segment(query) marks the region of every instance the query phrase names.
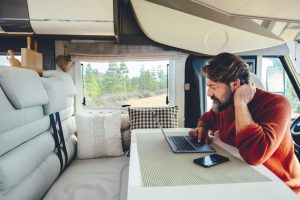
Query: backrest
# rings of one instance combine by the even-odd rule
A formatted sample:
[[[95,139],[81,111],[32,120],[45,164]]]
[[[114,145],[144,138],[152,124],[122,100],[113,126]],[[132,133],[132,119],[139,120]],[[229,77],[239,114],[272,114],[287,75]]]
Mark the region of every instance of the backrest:
[[[60,112],[65,139],[70,161],[74,157],[76,145],[76,138],[74,134],[76,130],[75,123],[73,116],[74,110],[72,104],[74,97],[66,92],[65,81],[53,78],[40,78],[36,72],[30,70],[7,67],[0,66],[0,108],[1,112],[0,119],[0,197],[8,200],[13,199],[20,199],[25,200],[40,199],[58,176],[60,172],[60,163],[57,154],[54,152],[55,146],[50,125],[49,114],[53,112]]]
[[[257,75],[251,72],[250,75],[250,80],[255,84],[257,88],[262,89],[264,89],[264,87],[261,81],[257,76]]]

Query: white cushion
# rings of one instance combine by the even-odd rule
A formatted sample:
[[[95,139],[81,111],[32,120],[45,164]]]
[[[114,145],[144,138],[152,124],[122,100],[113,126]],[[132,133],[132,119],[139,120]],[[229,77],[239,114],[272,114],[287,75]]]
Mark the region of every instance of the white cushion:
[[[264,89],[264,87],[261,81],[256,74],[252,73],[250,73],[250,80],[254,83],[257,88]]]
[[[74,160],[71,164],[66,170],[53,185],[43,199],[44,200],[66,200],[64,199],[81,200],[123,200],[127,199],[128,172],[128,168],[129,158],[126,156],[122,156],[120,157],[115,157],[95,159],[78,160]]]
[[[77,131],[78,145],[77,154],[78,158],[82,159],[87,158],[95,158],[109,156],[119,156],[124,154],[122,148],[120,128],[121,124],[121,115],[120,111],[115,112],[103,113],[93,111],[95,112],[85,112],[76,114],[76,121]]]
[[[129,116],[128,114],[121,114],[121,130],[125,130],[130,129]]]
[[[63,72],[55,70],[48,70],[43,72],[43,77],[51,77],[56,78],[63,81],[66,88],[67,95],[70,96],[75,96],[76,94],[76,88],[72,79],[69,75]]]
[[[43,105],[48,103],[48,97],[40,79],[39,75],[34,71],[26,69],[22,69],[11,67],[0,67],[0,84],[4,92],[11,103],[16,109],[20,109],[35,106]]]
[[[65,83],[61,80],[59,80],[55,78],[42,78],[42,81],[45,88],[47,92],[49,99],[49,103],[43,106],[45,115],[48,115],[52,113],[58,112],[66,108],[67,108],[67,95],[65,87],[63,87],[61,86]]]

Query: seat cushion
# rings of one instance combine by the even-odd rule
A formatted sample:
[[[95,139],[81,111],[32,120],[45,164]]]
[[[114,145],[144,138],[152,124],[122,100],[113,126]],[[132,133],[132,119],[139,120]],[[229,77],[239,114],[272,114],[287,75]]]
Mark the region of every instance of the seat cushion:
[[[16,109],[21,109],[34,106],[40,106],[48,103],[49,100],[40,78],[37,73],[32,70],[30,70],[8,67],[0,67],[0,84],[4,92],[8,99],[11,103]]]
[[[123,156],[119,157],[101,158],[95,159],[77,160],[73,161],[67,169],[59,178],[44,197],[45,200],[62,199],[67,199],[78,200],[87,199],[91,200],[95,199],[108,200],[113,200],[126,199],[127,194],[128,166],[129,160],[127,156]],[[122,197],[119,195],[122,194]]]

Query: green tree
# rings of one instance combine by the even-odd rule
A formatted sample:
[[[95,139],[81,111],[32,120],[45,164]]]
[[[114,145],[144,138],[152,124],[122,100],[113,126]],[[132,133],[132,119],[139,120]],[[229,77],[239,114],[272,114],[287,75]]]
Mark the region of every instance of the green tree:
[[[119,65],[116,63],[111,63],[108,68],[108,69],[104,75],[102,83],[103,85],[104,90],[106,94],[111,94],[120,92],[127,91],[129,86],[130,82],[128,74],[128,69],[126,65],[127,64],[122,63]]]
[[[117,63],[110,63],[107,71],[105,72],[102,83],[104,92],[105,94],[109,94],[114,93],[115,83],[116,83],[117,69]]]
[[[140,71],[140,75],[138,83],[139,83],[139,91],[141,91],[143,92],[148,90],[153,91],[158,88],[157,80],[154,72],[151,73],[150,70],[145,70],[143,66]]]
[[[158,74],[159,82],[159,89],[163,89],[167,88],[167,75],[164,71],[164,70],[161,69]]]
[[[84,95],[88,97],[97,97],[101,96],[101,85],[99,79],[98,81],[99,71],[96,69],[92,69],[91,65],[89,64],[88,64],[85,70],[84,87]]]

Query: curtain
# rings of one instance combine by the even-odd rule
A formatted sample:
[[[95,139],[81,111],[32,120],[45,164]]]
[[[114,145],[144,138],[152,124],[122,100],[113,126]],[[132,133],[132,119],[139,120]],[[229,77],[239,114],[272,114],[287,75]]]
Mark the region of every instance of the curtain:
[[[163,48],[149,45],[119,45],[114,42],[91,42],[87,41],[85,42],[72,42],[66,46],[66,51],[74,58],[86,59],[99,60],[111,60],[109,61],[115,60],[119,61],[126,60],[145,60],[154,59],[156,60],[170,58],[168,59],[173,59],[180,58],[186,54],[179,52],[171,50],[167,50]]]

